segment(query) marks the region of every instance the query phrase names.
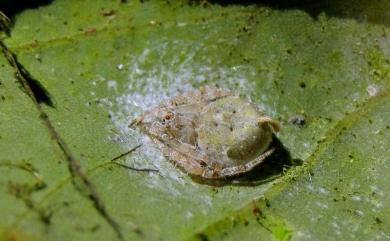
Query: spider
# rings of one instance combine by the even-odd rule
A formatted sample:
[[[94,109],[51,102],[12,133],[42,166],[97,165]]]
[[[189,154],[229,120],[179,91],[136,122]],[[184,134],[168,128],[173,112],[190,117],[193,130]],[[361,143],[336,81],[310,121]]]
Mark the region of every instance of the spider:
[[[235,176],[249,171],[261,163],[274,152],[274,148],[270,147],[272,139],[272,133],[281,130],[278,122],[260,112],[249,102],[227,90],[209,86],[205,86],[196,90],[171,98],[158,106],[146,111],[130,123],[128,127],[140,129],[150,136],[162,151],[164,155],[177,164],[189,174],[207,179],[220,179]]]

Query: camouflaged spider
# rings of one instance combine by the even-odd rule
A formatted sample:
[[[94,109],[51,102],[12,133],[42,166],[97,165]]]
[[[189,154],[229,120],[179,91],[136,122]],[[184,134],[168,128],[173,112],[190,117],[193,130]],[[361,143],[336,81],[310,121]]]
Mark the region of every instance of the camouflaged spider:
[[[149,135],[167,157],[176,163],[189,174],[207,179],[219,179],[238,175],[249,171],[262,162],[275,151],[270,146],[273,131],[279,131],[280,126],[278,122],[262,114],[249,102],[230,92],[214,87],[206,86],[201,88],[170,99],[156,107],[145,112],[130,123],[128,127],[138,127]]]

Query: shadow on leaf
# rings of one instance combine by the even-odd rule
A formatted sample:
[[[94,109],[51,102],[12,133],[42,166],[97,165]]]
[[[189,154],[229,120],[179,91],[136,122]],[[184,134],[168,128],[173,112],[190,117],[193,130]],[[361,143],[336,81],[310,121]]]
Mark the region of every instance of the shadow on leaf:
[[[4,1],[0,1],[0,8],[8,17],[12,19],[14,16],[21,12],[22,12],[27,9],[31,9],[38,8],[38,7],[50,4],[53,0],[36,0],[32,1],[28,0],[6,0]]]
[[[322,13],[324,13],[330,17],[355,19],[356,21],[364,23],[368,22],[376,24],[381,24],[386,26],[390,26],[390,2],[377,0],[348,0],[344,1],[334,0],[249,0],[245,1],[223,0],[210,0],[210,3],[214,4],[219,4],[223,6],[232,5],[256,5],[267,6],[274,9],[281,10],[301,10],[307,13],[315,19]]]

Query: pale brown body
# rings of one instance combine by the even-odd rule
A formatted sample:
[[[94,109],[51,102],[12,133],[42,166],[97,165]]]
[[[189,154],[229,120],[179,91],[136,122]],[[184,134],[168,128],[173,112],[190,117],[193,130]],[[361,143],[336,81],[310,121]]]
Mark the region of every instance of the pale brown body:
[[[250,103],[228,91],[213,87],[206,86],[197,90],[172,98],[159,106],[147,111],[130,123],[130,127],[137,126],[147,133],[169,159],[175,162],[191,175],[200,176],[207,179],[218,179],[237,175],[251,170],[266,159],[275,150],[270,147],[273,131],[278,131],[280,127],[278,123],[260,112]]]

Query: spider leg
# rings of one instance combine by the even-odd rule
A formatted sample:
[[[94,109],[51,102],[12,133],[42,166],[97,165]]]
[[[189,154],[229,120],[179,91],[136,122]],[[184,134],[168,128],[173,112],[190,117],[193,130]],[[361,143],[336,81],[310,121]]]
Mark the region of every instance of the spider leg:
[[[117,156],[111,159],[111,162],[114,162],[123,157],[133,152],[142,146],[142,144],[140,144],[132,148],[128,151]]]
[[[122,163],[116,161],[127,155],[133,152],[142,146],[142,144],[140,144],[132,148],[128,151],[117,156],[110,160],[112,163],[122,167],[125,168],[136,171],[156,172],[158,172],[158,170],[157,169],[145,168],[138,168],[126,165]]]
[[[212,160],[205,155],[200,153],[196,150],[186,146],[186,145],[176,140],[164,141],[159,139],[155,136],[154,140],[160,147],[165,156],[167,156],[170,160],[174,160],[175,164],[179,165],[182,168],[188,173],[192,175],[200,176],[207,179],[221,179],[226,178],[250,171],[256,166],[261,163],[275,151],[275,147],[268,150],[255,159],[245,164],[237,166],[224,168],[222,164],[221,164],[216,161]]]
[[[251,170],[256,166],[261,163],[275,151],[275,148],[272,148],[265,152],[255,159],[245,164],[244,164],[237,166],[224,168],[220,171],[219,176],[219,178],[224,177],[228,177],[235,176],[242,173],[247,172]]]
[[[172,140],[166,141],[162,140],[157,137],[154,137],[153,140],[160,148],[165,156],[166,156],[171,160],[173,160],[175,165],[179,165],[186,172],[192,175],[203,176],[203,174],[207,168],[203,165],[207,162],[203,161],[208,159],[206,156],[201,154],[196,150],[176,140]]]
[[[123,164],[121,163],[115,162],[113,163],[121,167],[135,171],[151,172],[159,172],[159,170],[150,168],[138,168]]]
[[[131,128],[134,126],[136,126],[140,123],[142,122],[143,118],[143,116],[139,116],[141,117],[138,117],[134,119],[129,123],[128,127]]]
[[[281,128],[280,123],[267,116],[263,116],[258,119],[258,122],[259,126],[264,123],[266,123],[270,124],[275,132],[279,132]]]

